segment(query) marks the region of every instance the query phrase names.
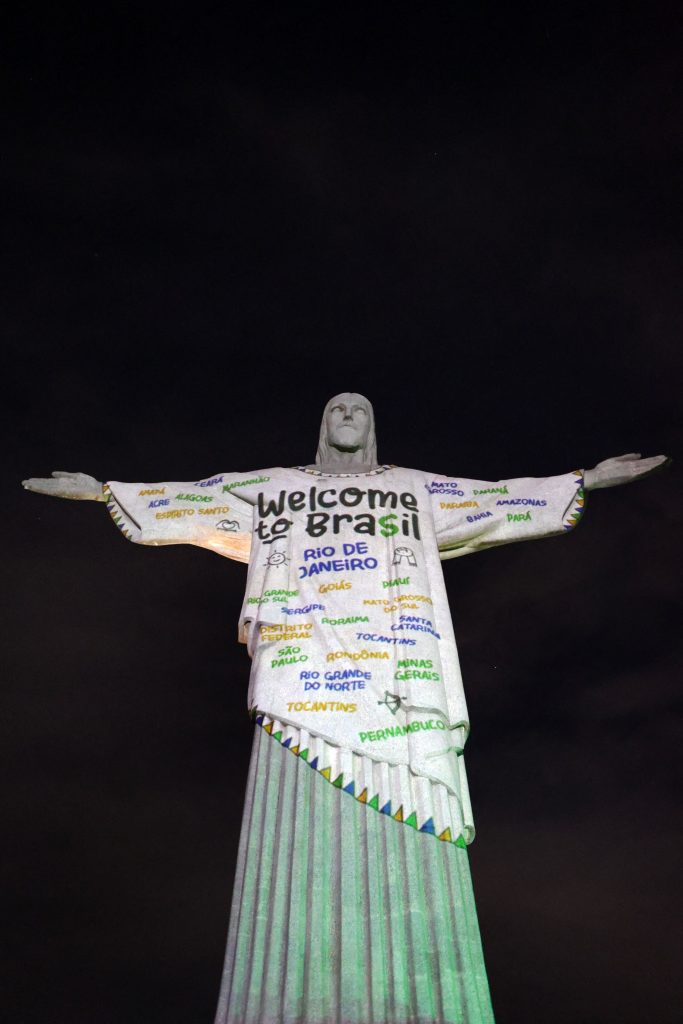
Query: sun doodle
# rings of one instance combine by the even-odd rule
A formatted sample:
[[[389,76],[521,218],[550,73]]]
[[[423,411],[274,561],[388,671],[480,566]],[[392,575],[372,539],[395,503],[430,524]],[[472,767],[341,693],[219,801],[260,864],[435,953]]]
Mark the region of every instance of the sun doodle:
[[[277,567],[286,566],[290,559],[283,551],[277,550],[273,550],[267,558],[264,564],[271,567]]]

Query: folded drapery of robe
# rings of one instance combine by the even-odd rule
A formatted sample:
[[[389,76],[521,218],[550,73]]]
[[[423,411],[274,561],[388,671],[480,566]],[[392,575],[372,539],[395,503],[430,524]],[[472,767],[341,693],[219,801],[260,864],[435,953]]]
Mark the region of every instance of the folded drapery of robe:
[[[440,561],[501,544],[562,533],[575,527],[583,512],[584,496],[581,471],[545,478],[524,478],[494,482],[449,477],[386,465],[367,473],[327,474],[304,468],[275,468],[244,474],[221,474],[191,483],[107,483],[107,504],[115,521],[129,539],[144,544],[192,543],[250,564],[238,634],[247,643],[253,661],[247,701],[251,712],[315,736],[350,756],[346,768],[328,780],[359,798],[364,780],[354,777],[352,754],[383,764],[406,767],[412,774],[443,786],[467,808],[465,836],[472,834],[462,753],[470,726]],[[417,806],[384,810],[402,821],[419,812]]]

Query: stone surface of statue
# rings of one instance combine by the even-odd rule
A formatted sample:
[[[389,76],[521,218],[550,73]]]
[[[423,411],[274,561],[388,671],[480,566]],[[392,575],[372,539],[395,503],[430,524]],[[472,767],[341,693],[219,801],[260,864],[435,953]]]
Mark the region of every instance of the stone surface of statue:
[[[253,658],[247,705],[256,723],[217,1024],[366,1024],[461,1024],[493,1020],[465,847],[475,836],[463,755],[469,723],[440,561],[501,544],[570,532],[584,513],[585,491],[626,483],[661,466],[666,458],[626,455],[554,477],[483,481],[377,464],[373,408],[362,395],[343,392],[325,406],[315,465],[226,473],[188,483],[101,483],[82,473],[62,473],[23,482],[29,490],[82,500],[103,500],[125,537],[142,544],[192,543],[250,564],[238,632]]]

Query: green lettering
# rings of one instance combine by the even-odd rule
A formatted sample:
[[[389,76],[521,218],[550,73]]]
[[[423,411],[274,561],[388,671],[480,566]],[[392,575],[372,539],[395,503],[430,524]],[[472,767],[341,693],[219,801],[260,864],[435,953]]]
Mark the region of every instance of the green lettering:
[[[388,521],[398,518],[395,513],[390,513],[379,518],[378,523],[381,528],[380,532],[383,537],[393,536],[399,532],[398,526]]]

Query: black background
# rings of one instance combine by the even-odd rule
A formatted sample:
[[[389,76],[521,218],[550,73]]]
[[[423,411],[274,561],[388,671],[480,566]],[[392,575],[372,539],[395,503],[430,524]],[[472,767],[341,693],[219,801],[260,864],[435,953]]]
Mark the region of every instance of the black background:
[[[10,915],[4,1019],[29,1024],[193,1024],[211,1021],[217,996],[251,736],[245,705],[249,658],[235,640],[245,567],[194,548],[143,549],[125,543],[100,506],[60,502],[20,491],[19,479],[63,468],[123,480],[197,479],[215,473],[313,461],[322,406],[337,390],[360,390],[376,407],[380,460],[450,474],[489,479],[558,473],[627,451],[678,454],[680,402],[679,199],[680,55],[674,5],[417,6],[249,5],[86,6],[25,13],[11,26],[3,92],[10,114],[4,147],[5,255],[3,290],[7,488],[3,501],[7,663],[3,671]],[[473,723],[467,758],[479,835],[470,858],[498,1024],[668,1024],[681,1018],[675,894],[681,866],[674,785],[680,756],[677,586],[680,484],[674,468],[637,485],[592,494],[583,524],[569,537],[511,546],[448,563],[445,570]]]

